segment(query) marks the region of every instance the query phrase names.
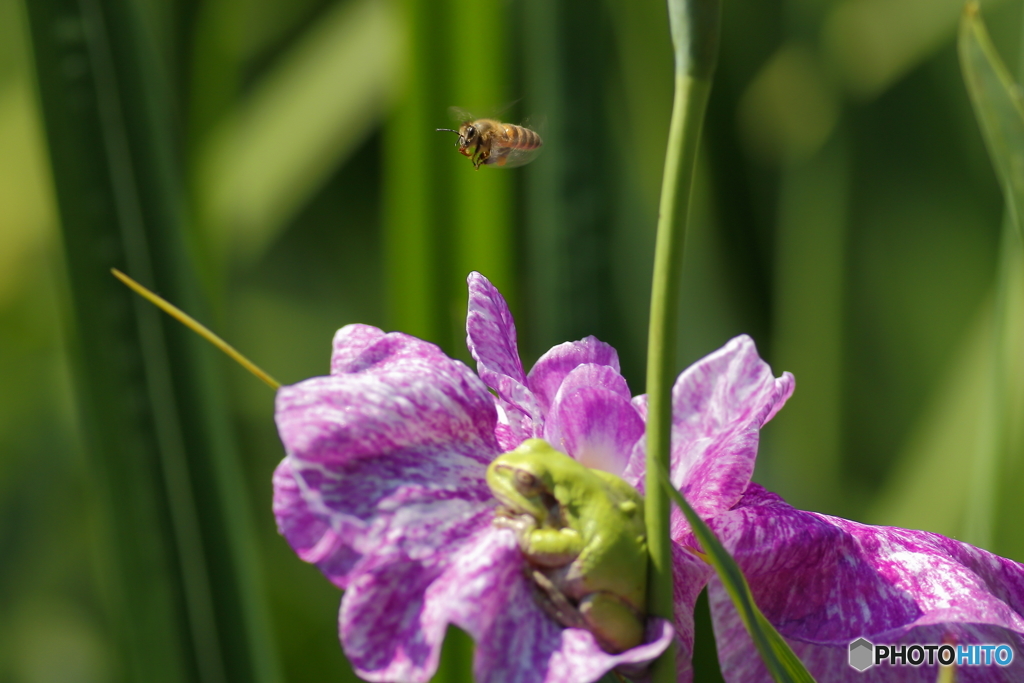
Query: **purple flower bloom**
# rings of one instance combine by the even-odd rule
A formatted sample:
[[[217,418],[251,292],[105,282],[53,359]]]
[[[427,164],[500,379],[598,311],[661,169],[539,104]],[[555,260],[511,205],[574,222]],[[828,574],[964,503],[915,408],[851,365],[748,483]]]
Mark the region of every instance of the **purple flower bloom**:
[[[615,473],[643,491],[645,396],[631,397],[613,348],[591,337],[552,348],[525,374],[518,355],[514,324],[503,298],[484,277],[471,274],[467,332],[480,377],[423,340],[362,325],[348,325],[335,335],[330,374],[280,389],[275,416],[287,454],[274,475],[274,509],[281,532],[303,560],[316,564],[344,592],[339,631],[347,656],[361,677],[375,681],[426,681],[434,671],[448,623],[466,630],[477,642],[474,671],[479,682],[592,682],[614,667],[637,670],[661,653],[674,636],[668,623],[648,618],[646,643],[614,656],[603,651],[588,631],[559,626],[536,604],[514,533],[492,525],[496,503],[483,477],[489,461],[528,438],[542,438],[586,465]],[[744,570],[759,605],[820,681],[935,681],[936,667],[876,667],[861,675],[846,664],[848,643],[862,636],[875,643],[1006,642],[1024,657],[1024,566],[934,534],[868,526],[792,508],[751,481],[760,429],[782,406],[794,388],[791,375],[775,378],[747,337],[737,337],[681,374],[673,390],[672,480],[722,540]],[[769,680],[735,612],[709,567],[688,550],[698,545],[677,510],[672,521],[679,679],[690,681],[694,601],[707,582],[725,679],[733,683]],[[959,680],[1023,680],[1024,664],[1018,658],[1011,667],[962,668]]]

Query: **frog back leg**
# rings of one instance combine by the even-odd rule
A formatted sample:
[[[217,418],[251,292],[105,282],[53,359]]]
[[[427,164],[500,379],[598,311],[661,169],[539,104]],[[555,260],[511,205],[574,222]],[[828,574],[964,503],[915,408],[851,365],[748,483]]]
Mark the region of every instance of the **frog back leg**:
[[[579,611],[586,626],[594,635],[603,649],[611,653],[618,653],[640,645],[643,641],[644,631],[643,616],[618,596],[610,593],[598,592],[587,596],[579,602]]]
[[[583,528],[584,542],[582,552],[566,569],[560,584],[565,592],[577,601],[592,593],[607,592],[619,596],[641,614],[646,612],[647,571],[648,551],[643,512],[643,499],[631,486],[614,475],[592,470],[604,480],[607,499],[615,510],[606,512],[600,522],[587,525]]]
[[[562,569],[564,576],[561,584],[565,593],[577,601],[592,593],[607,592],[620,596],[637,611],[646,613],[646,605],[648,552],[643,529],[626,529],[610,542],[586,548],[573,562]]]

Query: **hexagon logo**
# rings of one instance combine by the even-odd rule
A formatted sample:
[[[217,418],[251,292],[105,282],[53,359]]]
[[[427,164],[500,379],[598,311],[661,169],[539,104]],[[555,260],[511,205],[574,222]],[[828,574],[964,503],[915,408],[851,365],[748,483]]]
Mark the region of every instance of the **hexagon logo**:
[[[850,643],[849,648],[849,665],[862,673],[873,665],[873,644],[864,638],[860,638]]]

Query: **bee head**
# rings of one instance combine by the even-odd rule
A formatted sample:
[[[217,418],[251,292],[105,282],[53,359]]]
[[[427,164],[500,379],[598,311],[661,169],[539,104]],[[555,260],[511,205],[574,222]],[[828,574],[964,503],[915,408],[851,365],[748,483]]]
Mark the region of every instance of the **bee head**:
[[[465,154],[467,149],[477,143],[479,139],[479,132],[476,127],[468,123],[462,125],[459,130],[449,129],[436,129],[437,132],[453,132],[459,135],[457,144],[459,151]]]
[[[486,160],[486,151],[481,158],[481,145],[483,141],[480,129],[471,122],[466,122],[461,125],[459,130],[449,129],[436,129],[436,131],[453,132],[458,135],[457,147],[460,154],[473,159],[475,165],[478,169],[480,164]]]
[[[451,132],[455,133],[459,135],[459,139],[456,145],[461,148],[466,146],[465,137],[461,131],[453,129],[435,129],[436,132]]]

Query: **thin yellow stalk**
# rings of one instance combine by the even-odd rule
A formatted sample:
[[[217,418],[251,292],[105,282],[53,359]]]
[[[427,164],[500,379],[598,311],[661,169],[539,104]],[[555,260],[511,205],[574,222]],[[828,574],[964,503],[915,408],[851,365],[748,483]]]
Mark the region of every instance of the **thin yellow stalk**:
[[[120,271],[115,268],[111,268],[112,274],[134,291],[212,344],[273,389],[276,390],[282,385],[261,369],[213,332],[190,316]]]

